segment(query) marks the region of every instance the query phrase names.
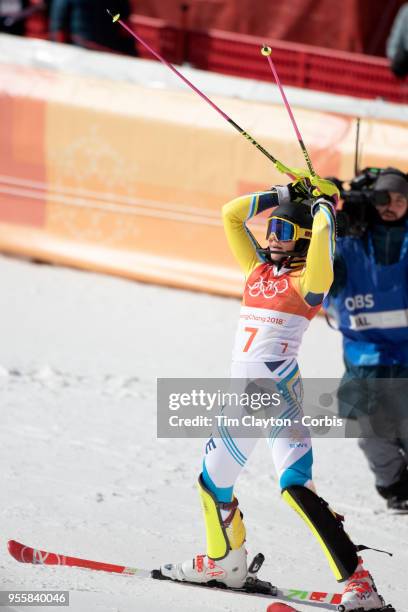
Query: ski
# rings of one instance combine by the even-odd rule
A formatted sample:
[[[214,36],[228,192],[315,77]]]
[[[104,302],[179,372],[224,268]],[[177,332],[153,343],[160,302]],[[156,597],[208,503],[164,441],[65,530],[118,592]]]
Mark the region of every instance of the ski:
[[[301,612],[293,607],[284,603],[278,602],[280,603],[273,603],[268,606],[266,612]],[[385,606],[380,609],[375,610],[371,610],[371,612],[395,612],[395,610],[390,604]],[[370,612],[370,610],[364,611],[361,607],[360,610],[356,610],[353,612]],[[339,606],[337,610],[341,611],[341,606]],[[352,612],[354,611],[349,611]]]
[[[136,576],[147,578],[151,578],[151,571],[143,569],[129,567],[74,557],[32,548],[11,539],[8,543],[8,550],[12,557],[19,562],[37,565],[56,565],[74,567],[120,574]]]
[[[292,602],[315,604],[325,604],[334,609],[341,601],[341,594],[297,589],[279,588],[264,580],[250,579],[246,585],[240,589],[232,589],[221,585],[215,581],[211,584],[202,585],[188,582],[175,581],[163,576],[159,570],[150,570],[85,559],[42,550],[25,545],[11,539],[8,543],[8,550],[11,556],[18,562],[37,565],[66,566],[113,573],[142,578],[154,578],[188,586],[218,589],[230,593],[237,593],[267,598],[280,599]],[[393,607],[385,607],[386,612],[393,612]],[[277,612],[279,608],[271,608]]]
[[[280,588],[266,581],[258,579],[248,579],[244,586],[240,588],[230,588],[215,580],[203,584],[184,581],[177,581],[163,575],[160,570],[152,570],[152,578],[167,581],[173,583],[208,589],[217,589],[226,592],[237,593],[247,595],[253,595],[270,599],[279,599],[301,603],[316,604],[314,605],[325,604],[332,609],[336,609],[341,600],[341,594],[324,592]]]
[[[294,608],[293,607],[283,603],[273,603],[268,606],[268,607],[266,612],[300,612]]]

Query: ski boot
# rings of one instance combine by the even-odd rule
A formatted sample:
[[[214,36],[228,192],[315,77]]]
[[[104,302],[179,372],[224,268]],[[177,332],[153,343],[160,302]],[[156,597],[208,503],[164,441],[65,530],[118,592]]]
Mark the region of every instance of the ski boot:
[[[378,594],[373,578],[368,571],[364,569],[362,560],[359,556],[357,569],[346,582],[341,601],[337,608],[339,612],[366,611],[378,611],[386,609],[383,598]]]
[[[397,482],[387,487],[379,486],[375,486],[378,492],[387,502],[388,509],[403,513],[408,513],[408,468],[404,468]]]
[[[247,563],[246,558],[247,554],[244,548],[242,547],[234,551],[230,551],[224,559],[217,561],[210,558],[206,555],[198,555],[194,558],[177,564],[166,564],[160,568],[163,576],[178,581],[185,581],[195,583],[206,584],[209,586],[217,586],[238,589],[243,587],[247,578]]]
[[[246,533],[241,514],[238,507],[238,501],[235,497],[231,503],[218,503],[213,495],[205,486],[200,475],[198,483],[206,530],[207,548],[207,555],[197,555],[194,559],[175,564],[168,564],[161,566],[160,570],[164,578],[169,578],[173,580],[204,584],[205,583],[219,583],[225,587],[236,588],[242,588],[248,578],[247,557],[247,552],[244,545]]]

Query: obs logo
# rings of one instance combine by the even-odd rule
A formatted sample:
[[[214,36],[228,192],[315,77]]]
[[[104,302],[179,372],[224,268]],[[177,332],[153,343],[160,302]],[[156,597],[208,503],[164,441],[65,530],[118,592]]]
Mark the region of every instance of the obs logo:
[[[355,309],[372,308],[374,307],[374,299],[373,294],[359,294],[345,299],[345,305],[348,311],[354,311]]]

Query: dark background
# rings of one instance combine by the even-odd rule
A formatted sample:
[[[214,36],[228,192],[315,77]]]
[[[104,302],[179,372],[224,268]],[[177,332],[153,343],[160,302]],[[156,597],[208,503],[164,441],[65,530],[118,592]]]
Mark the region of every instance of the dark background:
[[[162,19],[173,24],[180,24],[182,19],[182,4],[189,7],[186,14],[189,28],[204,29],[212,28],[245,34],[308,44],[341,50],[376,55],[385,55],[385,43],[395,16],[406,0],[218,0],[187,0],[183,3],[179,0],[132,0],[133,13]]]

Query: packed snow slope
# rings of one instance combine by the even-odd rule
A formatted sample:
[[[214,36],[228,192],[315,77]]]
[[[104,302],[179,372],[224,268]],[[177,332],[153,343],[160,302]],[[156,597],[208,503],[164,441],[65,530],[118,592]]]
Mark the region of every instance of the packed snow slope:
[[[204,550],[204,535],[195,481],[201,465],[203,440],[156,439],[155,377],[227,377],[232,343],[239,307],[237,300],[155,287],[89,273],[41,265],[0,257],[1,294],[0,341],[0,381],[1,403],[0,446],[1,535],[0,554],[0,590],[27,589],[71,590],[71,611],[122,612],[245,612],[266,611],[267,601],[154,581],[67,568],[21,565],[7,555],[6,540],[16,539],[33,546],[92,559],[148,568],[158,567],[163,562],[182,560]],[[373,480],[355,440],[331,440],[315,441],[315,481],[320,492],[338,512],[346,515],[346,526],[355,541],[394,552],[393,558],[370,551],[364,555],[382,593],[401,612],[407,612],[408,540],[408,516],[388,515],[381,499],[374,493]],[[281,586],[338,590],[319,547],[301,520],[282,502],[266,443],[261,440],[235,488],[245,516],[249,554],[264,552],[266,559],[261,575]],[[328,328],[322,318],[316,319],[307,332],[299,361],[304,376],[335,377],[342,373],[340,336]],[[310,606],[300,605],[299,610],[313,610]]]

